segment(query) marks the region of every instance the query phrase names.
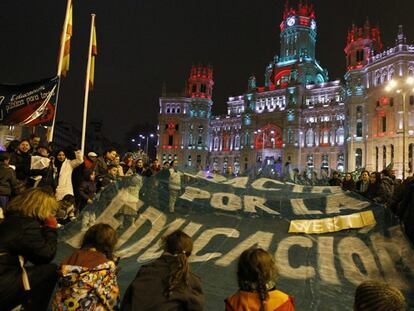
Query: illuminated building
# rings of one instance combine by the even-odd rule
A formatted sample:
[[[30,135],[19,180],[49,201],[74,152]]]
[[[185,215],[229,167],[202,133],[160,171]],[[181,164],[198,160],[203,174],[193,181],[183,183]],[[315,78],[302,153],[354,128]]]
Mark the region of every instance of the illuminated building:
[[[256,85],[256,79],[253,75],[248,79],[247,88],[241,95],[230,97],[227,103],[227,114],[222,116],[211,116],[213,79],[212,67],[192,66],[185,93],[178,95],[168,95],[164,93],[160,100],[158,157],[163,160],[177,158],[182,166],[201,167],[223,172],[231,165],[234,172],[243,172],[257,166],[271,165],[280,175],[286,162],[292,168],[329,174],[331,170],[344,171],[366,166],[369,170],[382,169],[383,165],[375,165],[373,150],[383,142],[384,135],[391,138],[387,143],[387,163],[396,158],[400,138],[390,137],[397,134],[393,120],[399,116],[398,111],[386,106],[386,112],[382,109],[387,101],[384,96],[383,82],[390,79],[390,68],[394,66],[393,73],[403,75],[414,71],[414,47],[407,46],[401,31],[396,47],[388,51],[380,52],[382,47],[379,29],[366,23],[362,28],[351,27],[345,51],[348,69],[344,85],[340,80],[330,81],[327,70],[322,68],[315,57],[317,30],[315,13],[312,5],[299,3],[296,8],[286,5],[280,27],[280,51],[264,70],[265,83],[261,86]],[[379,133],[375,123],[384,122],[381,118],[384,113],[388,115],[387,134]],[[384,68],[388,68],[387,79],[383,79]],[[412,152],[406,156],[412,163]],[[414,130],[410,124],[407,135]],[[394,146],[392,158],[390,145]],[[414,116],[410,114],[409,121]]]

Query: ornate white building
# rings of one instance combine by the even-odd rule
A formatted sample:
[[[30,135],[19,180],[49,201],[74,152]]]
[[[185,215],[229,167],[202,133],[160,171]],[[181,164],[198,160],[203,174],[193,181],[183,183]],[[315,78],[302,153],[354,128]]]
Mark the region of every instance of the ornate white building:
[[[158,158],[162,161],[176,159],[184,166],[201,167],[223,172],[230,166],[237,172],[244,172],[255,166],[270,166],[281,175],[284,163],[290,163],[291,168],[318,172],[334,170],[349,171],[364,167],[370,170],[381,169],[392,161],[401,176],[402,171],[403,119],[404,114],[407,123],[405,135],[406,147],[406,170],[411,169],[413,161],[414,99],[408,89],[400,90],[406,97],[406,114],[402,110],[402,96],[385,92],[385,83],[394,77],[414,74],[414,46],[407,45],[401,29],[395,47],[387,51],[381,51],[380,29],[370,26],[368,22],[361,28],[354,26],[349,33],[345,50],[348,70],[345,76],[345,84],[338,80],[330,82],[327,70],[322,68],[315,57],[317,27],[313,5],[301,4],[294,8],[286,6],[280,28],[280,52],[265,69],[265,82],[263,86],[256,85],[256,79],[253,75],[248,79],[247,88],[241,95],[230,97],[227,103],[227,114],[222,116],[211,116],[213,80],[213,71],[211,67],[193,66],[184,94],[168,95],[164,92],[160,102]]]

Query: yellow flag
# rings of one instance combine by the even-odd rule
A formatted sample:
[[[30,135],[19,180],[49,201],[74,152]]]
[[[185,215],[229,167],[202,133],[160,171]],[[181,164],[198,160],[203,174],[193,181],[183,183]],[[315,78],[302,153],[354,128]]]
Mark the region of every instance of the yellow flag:
[[[89,89],[92,90],[94,86],[94,82],[95,64],[95,56],[97,56],[97,49],[96,30],[95,23],[94,21],[93,28],[92,40],[91,59],[90,66],[89,85]]]
[[[71,3],[69,11],[67,27],[66,26],[64,41],[64,52],[63,56],[61,73],[65,78],[69,69],[70,61],[70,48],[72,33],[72,5]]]

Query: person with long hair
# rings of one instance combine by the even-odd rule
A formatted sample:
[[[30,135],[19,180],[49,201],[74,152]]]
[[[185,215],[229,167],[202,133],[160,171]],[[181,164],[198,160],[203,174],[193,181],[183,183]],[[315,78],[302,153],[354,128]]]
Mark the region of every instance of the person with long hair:
[[[54,216],[58,203],[53,195],[41,188],[32,188],[13,198],[5,208],[5,218],[0,224],[0,310],[9,310],[19,305],[23,305],[24,310],[46,310],[57,279],[57,266],[51,262],[55,256],[57,248],[57,222]],[[31,262],[32,266],[26,266],[27,262]]]
[[[73,196],[74,195],[74,191],[72,183],[72,173],[75,168],[83,163],[83,157],[81,149],[75,152],[75,159],[68,159],[64,150],[59,150],[56,154],[55,165],[57,169],[57,181],[56,196],[57,200],[62,200],[65,195],[69,194]]]
[[[114,248],[117,242],[117,235],[115,230],[108,224],[100,223],[94,225],[88,229],[84,236],[81,247],[61,263],[59,271],[60,276],[58,282],[58,287],[55,294],[52,305],[52,310],[71,310],[75,311],[88,310],[97,310],[106,311],[119,310],[120,296],[120,291],[117,282],[117,274],[116,259],[114,255]]]
[[[344,178],[342,182],[342,189],[345,191],[354,191],[356,186],[355,183],[355,182],[351,173],[346,173]]]
[[[232,311],[245,310],[254,311],[295,311],[294,302],[292,297],[276,289],[276,285],[275,280],[277,276],[277,268],[273,256],[266,251],[260,248],[251,248],[244,251],[239,258],[237,270],[237,274],[239,289],[236,293],[230,296],[225,299],[225,311]]]
[[[365,281],[358,286],[355,293],[354,306],[354,311],[402,311],[406,310],[406,305],[405,298],[401,292],[396,288],[386,283],[378,281]]]
[[[138,272],[135,278],[129,286],[126,292],[121,306],[121,310],[126,311],[138,310],[143,311],[160,311],[164,310],[175,311],[189,310],[194,311],[203,310],[205,301],[200,279],[190,271],[189,258],[193,249],[193,243],[191,237],[178,229],[162,239],[162,243],[164,251],[161,257],[150,263],[142,266]]]
[[[381,174],[378,172],[372,172],[370,175],[370,184],[368,188],[368,197],[369,199],[374,201],[375,202],[381,202]]]

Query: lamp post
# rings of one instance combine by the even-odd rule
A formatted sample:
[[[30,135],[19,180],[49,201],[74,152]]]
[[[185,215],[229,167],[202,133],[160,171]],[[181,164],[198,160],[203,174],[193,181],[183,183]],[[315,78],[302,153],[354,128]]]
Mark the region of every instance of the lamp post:
[[[405,81],[402,79],[398,80],[391,80],[388,84],[385,89],[388,92],[395,90],[396,93],[402,95],[402,120],[403,124],[402,128],[403,132],[403,143],[402,162],[403,160],[402,167],[402,179],[405,180],[406,162],[406,97],[407,93],[411,93],[414,89],[410,89],[414,83],[414,77],[408,77]],[[404,84],[409,87],[404,88]]]
[[[148,136],[140,135],[138,136],[142,139],[146,139],[146,142],[145,153],[147,156],[148,158],[148,150],[149,138],[153,138],[155,135],[151,133],[152,134],[146,135]]]

